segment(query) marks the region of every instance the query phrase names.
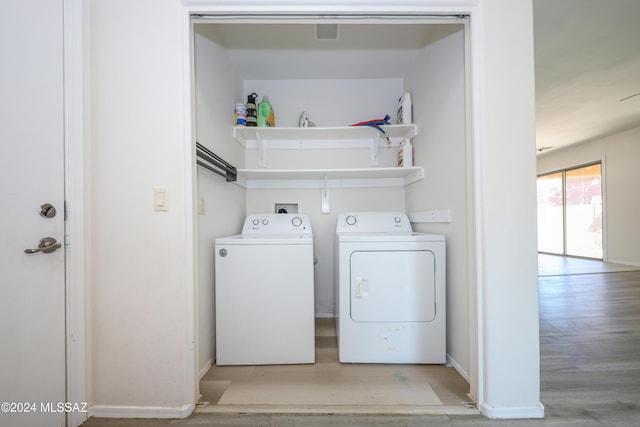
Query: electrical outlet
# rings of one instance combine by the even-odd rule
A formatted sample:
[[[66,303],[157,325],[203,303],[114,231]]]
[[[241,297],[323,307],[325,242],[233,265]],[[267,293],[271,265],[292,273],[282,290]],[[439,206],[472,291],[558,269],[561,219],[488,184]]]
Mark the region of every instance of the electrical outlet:
[[[298,203],[275,203],[274,206],[275,206],[274,213],[287,213],[292,214],[299,213],[299,207]]]

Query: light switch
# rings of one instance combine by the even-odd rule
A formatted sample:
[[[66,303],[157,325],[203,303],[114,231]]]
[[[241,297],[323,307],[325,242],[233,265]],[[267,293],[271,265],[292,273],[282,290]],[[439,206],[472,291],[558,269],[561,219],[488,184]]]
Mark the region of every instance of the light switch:
[[[154,190],[154,211],[168,211],[168,207],[167,190],[166,188],[156,187]]]
[[[206,213],[205,206],[205,200],[203,196],[199,196],[198,199],[197,204],[198,210],[198,214],[203,215]]]

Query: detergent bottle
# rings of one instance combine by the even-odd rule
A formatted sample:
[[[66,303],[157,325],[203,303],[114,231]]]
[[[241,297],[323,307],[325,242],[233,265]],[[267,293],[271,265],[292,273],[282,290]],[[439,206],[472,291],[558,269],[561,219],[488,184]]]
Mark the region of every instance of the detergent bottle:
[[[271,105],[267,96],[263,96],[262,101],[258,104],[257,113],[257,123],[258,127],[267,127],[272,126],[269,120],[272,113],[272,109]]]

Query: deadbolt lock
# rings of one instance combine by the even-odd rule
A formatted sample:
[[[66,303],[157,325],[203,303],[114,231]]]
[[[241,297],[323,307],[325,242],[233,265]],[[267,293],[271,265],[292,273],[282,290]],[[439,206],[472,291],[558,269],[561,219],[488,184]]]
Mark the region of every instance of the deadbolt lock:
[[[49,203],[46,203],[42,205],[41,206],[40,216],[44,218],[54,218],[57,212],[56,209],[53,205]]]

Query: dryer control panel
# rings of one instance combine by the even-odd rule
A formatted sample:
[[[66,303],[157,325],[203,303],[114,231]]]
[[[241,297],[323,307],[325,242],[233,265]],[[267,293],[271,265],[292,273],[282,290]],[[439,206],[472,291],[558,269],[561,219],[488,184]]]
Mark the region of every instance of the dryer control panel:
[[[339,214],[336,231],[338,233],[344,232],[371,233],[408,233],[413,231],[407,215],[401,212],[352,212]]]
[[[312,234],[311,224],[308,216],[303,214],[253,214],[248,216],[245,220],[241,235],[261,235],[259,234],[272,235],[303,234]]]

